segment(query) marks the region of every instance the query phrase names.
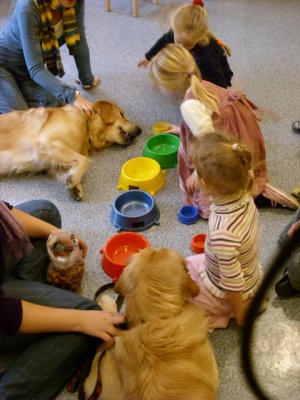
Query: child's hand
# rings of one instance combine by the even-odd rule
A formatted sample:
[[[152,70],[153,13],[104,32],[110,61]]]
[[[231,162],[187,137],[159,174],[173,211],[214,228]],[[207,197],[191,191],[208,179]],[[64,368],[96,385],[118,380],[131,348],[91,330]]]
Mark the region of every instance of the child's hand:
[[[146,68],[148,66],[149,62],[149,60],[147,60],[144,56],[138,63],[138,67],[142,67]]]
[[[189,192],[192,193],[200,189],[198,178],[194,171],[186,181],[186,186]]]
[[[165,133],[172,133],[176,135],[179,135],[180,133],[180,126],[172,124],[170,124],[170,129],[167,129],[169,130],[162,132]]]
[[[235,318],[237,323],[240,327],[244,327],[245,323],[246,316],[251,303],[253,299],[253,298],[247,300],[242,303],[242,307],[240,311],[241,312],[235,312]]]

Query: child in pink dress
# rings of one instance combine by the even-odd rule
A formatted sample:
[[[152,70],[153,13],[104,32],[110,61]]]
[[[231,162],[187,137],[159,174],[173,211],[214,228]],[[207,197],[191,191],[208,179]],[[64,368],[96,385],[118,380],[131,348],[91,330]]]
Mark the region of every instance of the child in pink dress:
[[[192,256],[187,259],[187,266],[190,274],[200,287],[200,294],[194,298],[194,302],[205,310],[208,321],[209,332],[216,328],[225,328],[230,318],[234,316],[238,325],[243,326],[246,313],[253,297],[258,289],[263,277],[262,270],[258,258],[258,212],[251,195],[254,182],[254,173],[252,169],[252,157],[250,152],[244,144],[232,136],[219,132],[212,132],[200,137],[194,147],[194,154],[193,158],[198,180],[203,188],[211,197],[210,215],[208,223],[204,254]],[[263,300],[260,311],[266,308],[266,300]]]
[[[180,92],[184,98],[181,107],[182,121],[179,133],[181,142],[178,154],[178,166],[179,184],[183,203],[187,205],[192,204],[198,208],[200,216],[207,219],[210,212],[209,208],[210,204],[208,195],[199,187],[197,179],[194,173],[195,168],[189,154],[195,139],[216,129],[224,131],[245,143],[251,152],[253,159],[253,169],[256,178],[252,194],[258,206],[275,206],[280,205],[296,210],[299,205],[298,201],[291,195],[275,188],[268,183],[269,179],[266,164],[266,153],[264,139],[258,123],[259,117],[255,112],[257,108],[242,92],[225,89],[201,79],[200,72],[191,54],[184,47],[174,44],[170,44],[154,57],[149,66],[149,76],[153,83],[164,93],[172,94]]]

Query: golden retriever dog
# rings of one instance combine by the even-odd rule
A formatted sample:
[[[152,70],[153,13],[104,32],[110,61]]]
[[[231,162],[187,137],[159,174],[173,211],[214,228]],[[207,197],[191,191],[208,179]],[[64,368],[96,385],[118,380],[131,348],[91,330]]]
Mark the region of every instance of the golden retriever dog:
[[[125,114],[114,102],[98,101],[94,104],[94,114],[90,121],[84,112],[72,105],[66,105],[60,108],[34,108],[24,111],[13,111],[7,114],[0,115],[0,176],[16,173],[29,173],[46,172],[52,177],[66,186],[71,197],[78,201],[82,200],[83,194],[81,181],[90,163],[89,155],[115,143],[122,145],[127,145],[142,132],[141,128],[127,119]]]
[[[102,390],[100,400],[217,400],[218,380],[218,371],[212,347],[208,339],[207,326],[203,311],[192,303],[192,298],[199,293],[199,288],[188,274],[185,259],[178,253],[170,249],[149,247],[139,253],[133,255],[116,284],[115,291],[125,296],[125,305],[128,324],[128,330],[119,332],[113,349],[105,349],[105,343],[101,344],[93,361],[90,373],[83,385],[84,398],[88,399],[94,389],[98,374],[98,365],[100,365],[100,374],[102,378]],[[99,300],[103,308],[108,311],[116,311],[115,302],[108,295]]]

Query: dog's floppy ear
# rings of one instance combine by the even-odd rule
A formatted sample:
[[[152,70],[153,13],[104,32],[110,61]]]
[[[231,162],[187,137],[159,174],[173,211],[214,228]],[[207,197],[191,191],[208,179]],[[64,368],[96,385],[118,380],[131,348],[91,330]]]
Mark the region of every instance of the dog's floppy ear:
[[[103,101],[98,101],[94,103],[93,108],[94,112],[100,116],[104,123],[108,125],[112,125],[116,120],[116,117],[114,112],[114,108],[115,106],[113,102]]]
[[[200,293],[200,289],[198,285],[196,283],[190,276],[191,275],[187,274],[186,282],[188,291],[190,293],[191,297],[195,297]]]
[[[114,287],[114,291],[118,294],[125,296],[132,292],[134,288],[134,280],[129,276],[133,273],[132,272],[131,270],[129,274],[128,267],[129,265],[134,263],[136,261],[134,261],[138,253],[133,255],[127,260],[127,264],[125,268],[116,282]]]
[[[186,276],[186,287],[188,292],[192,298],[197,296],[200,292],[200,289],[196,282],[192,279],[188,272],[188,269],[186,265],[186,260],[184,260],[184,268],[187,273]]]

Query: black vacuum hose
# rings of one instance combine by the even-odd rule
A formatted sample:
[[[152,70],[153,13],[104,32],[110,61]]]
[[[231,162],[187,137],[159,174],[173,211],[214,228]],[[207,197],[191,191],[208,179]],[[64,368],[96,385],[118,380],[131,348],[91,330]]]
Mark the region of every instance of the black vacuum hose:
[[[300,242],[300,230],[295,232],[295,233],[281,249],[265,274],[263,281],[250,306],[246,316],[245,324],[242,336],[242,364],[249,384],[257,398],[263,400],[271,400],[270,396],[266,394],[260,385],[254,372],[251,354],[251,345],[253,334],[254,321],[257,316],[259,307],[265,296],[269,287],[273,282],[274,278],[283,265],[285,261],[289,258],[296,247]]]

